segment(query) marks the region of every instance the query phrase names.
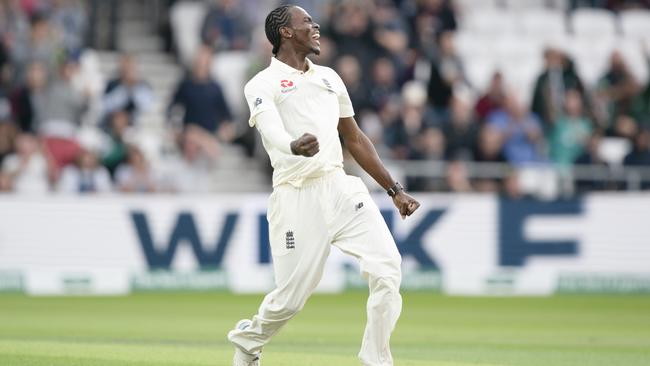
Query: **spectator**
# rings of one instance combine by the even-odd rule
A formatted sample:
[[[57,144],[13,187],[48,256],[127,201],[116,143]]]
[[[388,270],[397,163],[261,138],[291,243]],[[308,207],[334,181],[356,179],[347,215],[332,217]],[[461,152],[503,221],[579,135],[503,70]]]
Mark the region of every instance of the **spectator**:
[[[598,168],[607,168],[608,164],[601,157],[599,150],[603,137],[603,133],[599,130],[595,130],[589,138],[586,150],[583,154],[576,159],[575,164],[583,166],[588,165],[595,166]],[[597,170],[592,170],[593,178],[580,178],[575,179],[576,188],[576,192],[584,192],[598,190],[603,190],[609,188],[616,189],[616,182],[609,183],[603,179]]]
[[[35,133],[39,127],[39,108],[42,108],[42,102],[46,97],[48,82],[47,71],[44,64],[40,62],[33,62],[27,68],[26,84],[22,87],[17,89],[11,96],[12,112],[15,120],[20,128],[23,132]]]
[[[6,66],[9,60],[9,54],[4,37],[0,29],[0,90],[4,89],[6,70]],[[0,21],[1,23],[1,16]]]
[[[527,196],[522,190],[519,173],[515,170],[511,170],[508,174],[504,179],[502,189],[502,194],[506,197],[513,200],[519,200],[524,198]]]
[[[451,114],[449,123],[444,124],[443,131],[447,142],[445,155],[448,160],[473,160],[473,150],[476,145],[478,136],[478,125],[474,118],[473,111],[469,104],[460,97],[454,97],[451,102]]]
[[[426,127],[415,136],[412,143],[415,146],[412,148],[410,158],[414,160],[443,161],[444,157],[445,145],[444,135],[440,129],[435,127]],[[408,187],[413,190],[420,191],[425,191],[440,190],[444,188],[444,183],[434,179],[422,177],[412,177],[407,180]]]
[[[467,168],[466,164],[462,161],[458,160],[453,160],[448,164],[447,168],[446,181],[448,190],[455,193],[463,193],[472,192],[473,188],[470,182]]]
[[[412,35],[411,44],[416,46],[421,52],[431,60],[437,51],[438,46],[435,41],[443,33],[456,31],[457,25],[456,16],[450,0],[425,0],[423,1],[417,1],[415,6],[408,7],[402,6],[402,9],[406,9],[408,19],[411,26],[410,30]]]
[[[248,36],[252,31],[247,18],[244,13],[244,9],[239,5],[239,0],[214,0],[211,4],[203,23],[201,30],[201,37],[204,45],[208,46],[217,51],[228,50],[240,50],[247,49],[250,43]]]
[[[372,64],[372,76],[369,88],[370,104],[373,109],[378,110],[391,100],[399,96],[399,87],[397,83],[396,72],[395,67],[391,60],[382,56]]]
[[[0,166],[1,166],[3,159],[8,155],[13,152],[14,142],[17,132],[16,126],[11,120],[11,114],[9,102],[6,98],[0,96]]]
[[[542,157],[539,152],[539,146],[543,139],[541,125],[537,117],[526,109],[516,98],[513,94],[506,97],[504,108],[496,111],[488,116],[488,126],[497,130],[503,135],[504,139],[503,151],[506,158],[509,163],[517,165],[534,162],[538,162],[542,161]]]
[[[484,122],[488,115],[494,111],[503,107],[503,103],[505,96],[505,88],[503,80],[503,76],[500,71],[496,71],[492,76],[487,92],[482,96],[480,97],[475,106],[475,111],[481,123]]]
[[[79,0],[52,0],[51,17],[52,25],[61,32],[63,44],[67,52],[77,53],[83,48],[85,35],[88,28],[87,14],[83,5]]]
[[[640,92],[634,100],[632,107],[632,114],[638,122],[641,127],[646,129],[650,129],[650,79],[646,84],[645,88]],[[644,54],[646,58],[646,65],[650,71],[650,44],[643,43],[642,48]]]
[[[62,138],[73,139],[76,135],[78,129],[81,124],[82,113],[86,110],[88,103],[88,95],[83,94],[78,91],[73,84],[72,80],[74,75],[78,70],[78,64],[73,59],[67,59],[60,67],[60,77],[50,84],[44,94],[42,99],[36,103],[36,112],[38,127],[37,131],[42,135]]]
[[[573,164],[576,159],[581,156],[585,148],[592,129],[592,123],[584,114],[582,102],[582,97],[578,91],[574,90],[570,90],[566,92],[565,101],[565,113],[553,125],[549,138],[550,152],[551,158],[555,163],[565,166]]]
[[[323,24],[324,30],[329,30],[330,35],[334,42],[337,46],[340,54],[351,54],[358,55],[361,65],[370,65],[381,55],[381,51],[374,38],[374,29],[369,12],[369,7],[365,7],[361,2],[351,1],[339,2],[331,13],[337,15],[329,17],[329,24]],[[366,73],[365,78],[371,75]]]
[[[48,192],[49,188],[48,177],[48,166],[45,157],[41,151],[38,141],[34,135],[24,133],[17,137],[15,143],[15,154],[10,155],[5,158],[2,164],[2,171],[6,173],[10,178],[12,185],[14,191],[20,193],[39,194]]]
[[[370,109],[369,92],[368,87],[362,80],[362,76],[361,66],[357,58],[352,55],[343,55],[336,61],[336,69],[344,83],[348,91],[351,100],[357,114],[362,114],[365,110]]]
[[[74,74],[78,70],[78,66],[73,60],[67,60],[60,67],[60,78],[52,83],[50,83],[43,93],[34,95],[34,111],[36,118],[36,130],[43,138],[44,145],[53,170],[54,180],[63,167],[73,162],[81,150],[76,139],[81,122],[82,113],[86,110],[88,99],[87,95],[80,93],[74,86],[72,81]]]
[[[25,42],[29,36],[30,28],[30,23],[26,12],[21,9],[19,1],[4,1],[0,3],[0,43],[3,43],[7,52],[6,57],[10,56],[9,52],[14,44],[17,42]]]
[[[427,160],[440,161],[444,160],[444,154],[446,142],[444,135],[440,129],[435,127],[426,127],[413,139],[415,147],[410,158],[417,160]]]
[[[197,54],[191,74],[187,75],[179,84],[175,92],[169,108],[170,110],[175,106],[182,106],[184,110],[183,124],[185,128],[190,125],[198,127],[206,133],[217,135],[223,141],[233,141],[235,129],[231,119],[231,113],[224,96],[220,84],[211,77],[210,70],[212,59],[212,55],[209,49],[203,47]]]
[[[111,184],[110,175],[107,169],[99,164],[98,156],[95,152],[88,149],[83,149],[77,158],[76,164],[69,165],[64,168],[58,187],[58,191],[65,193],[103,193],[110,192],[112,188]]]
[[[477,162],[506,162],[506,158],[503,154],[504,135],[496,128],[491,126],[486,125],[480,129],[474,155]]]
[[[444,32],[440,34],[438,41],[439,48],[437,53],[431,64],[431,75],[429,80],[428,89],[429,101],[432,107],[440,113],[446,114],[454,89],[469,86],[461,59],[456,53],[453,42],[453,32]]]
[[[639,132],[635,137],[632,151],[625,156],[623,163],[626,166],[650,166],[650,131],[645,129]]]
[[[650,167],[650,130],[644,129],[634,137],[634,143],[632,151],[626,155],[623,162],[624,166],[635,167]],[[650,182],[646,181],[640,184],[640,188],[645,190],[650,188]],[[629,190],[631,187],[627,186]]]
[[[11,53],[13,69],[13,85],[20,85],[24,83],[26,72],[25,66],[37,61],[44,65],[49,75],[55,75],[57,70],[58,60],[63,50],[61,42],[53,30],[45,13],[36,13],[32,15],[30,22],[31,27],[29,33],[29,37],[24,38],[19,34],[16,35],[11,48]]]
[[[126,161],[127,155],[126,137],[130,119],[127,111],[115,111],[110,117],[109,129],[107,135],[107,145],[102,155],[101,163],[108,169],[111,174],[114,174],[117,167],[121,164]]]
[[[119,75],[108,82],[104,93],[103,102],[104,115],[106,119],[104,125],[108,124],[108,118],[114,113],[120,111],[124,111],[128,112],[130,124],[136,123],[138,116],[142,113],[152,109],[155,99],[151,86],[145,81],[140,78],[135,57],[129,54],[123,54],[120,60]]]
[[[629,139],[631,141],[633,141],[639,130],[639,126],[632,116],[624,114],[616,116],[612,130],[610,132],[612,135]]]
[[[408,50],[408,45],[409,39],[407,30],[407,26],[393,3],[389,1],[376,1],[376,5],[371,14],[374,25],[374,40],[382,54],[390,59],[395,64],[400,85],[404,83],[406,79],[410,79],[410,77],[405,77],[406,71],[414,68],[415,58],[415,53]]]
[[[163,168],[162,179],[159,184],[160,188],[165,191],[177,192],[181,193],[198,192],[204,193],[210,191],[210,174],[213,169],[213,163],[215,159],[215,152],[212,148],[212,144],[206,142],[205,134],[201,132],[198,128],[190,126],[186,132],[181,137],[180,147],[181,149],[181,155],[180,159],[169,159]]]
[[[397,98],[390,98],[377,113],[382,129],[382,140],[389,149],[387,151],[390,158],[397,159],[407,159],[410,149],[410,142],[409,137],[400,115],[402,107]],[[361,123],[365,126],[367,124]],[[370,121],[373,119],[367,119]]]
[[[650,80],[646,86],[644,90],[636,96],[633,106],[633,115],[639,123],[643,128],[650,128]],[[650,61],[649,64],[650,67]]]
[[[486,124],[479,131],[477,146],[476,144],[474,155],[476,161],[484,163],[504,163],[506,160],[503,154],[503,135],[497,129]],[[482,179],[475,179],[474,184],[476,190],[483,192],[496,192],[500,189],[498,179],[480,178]]]
[[[558,119],[562,114],[564,105],[565,93],[568,90],[576,90],[585,96],[583,84],[576,72],[573,62],[560,50],[554,47],[550,47],[545,50],[544,55],[545,66],[544,70],[538,77],[536,81],[533,93],[532,110],[541,119],[545,129],[550,129],[552,123]]]
[[[640,86],[633,75],[620,52],[614,51],[611,56],[609,69],[601,79],[598,84],[596,94],[601,113],[600,117],[604,127],[608,128],[612,126],[614,120],[621,114],[628,114],[632,112],[633,102],[637,95],[641,90]]]
[[[119,166],[115,174],[117,189],[122,192],[131,192],[148,193],[156,191],[156,183],[152,171],[141,150],[134,146],[130,146],[128,149],[127,163]]]
[[[426,156],[419,156],[425,151],[420,151],[414,146],[419,135],[429,127],[433,127],[434,123],[431,121],[426,109],[426,92],[423,86],[418,82],[413,81],[405,84],[402,90],[402,98],[401,111],[394,117],[394,121],[387,126],[385,131],[388,135],[385,139],[393,151],[393,157],[399,159],[405,159],[409,158],[418,159],[426,159]]]

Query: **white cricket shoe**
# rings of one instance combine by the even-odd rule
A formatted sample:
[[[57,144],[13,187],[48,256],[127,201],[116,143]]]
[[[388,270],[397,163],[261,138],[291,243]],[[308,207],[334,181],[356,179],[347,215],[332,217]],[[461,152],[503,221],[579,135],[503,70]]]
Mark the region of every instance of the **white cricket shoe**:
[[[260,354],[250,354],[245,352],[239,348],[235,346],[235,351],[233,359],[233,366],[260,366]],[[247,328],[251,325],[251,320],[247,319],[243,319],[236,323],[235,329],[243,330]]]

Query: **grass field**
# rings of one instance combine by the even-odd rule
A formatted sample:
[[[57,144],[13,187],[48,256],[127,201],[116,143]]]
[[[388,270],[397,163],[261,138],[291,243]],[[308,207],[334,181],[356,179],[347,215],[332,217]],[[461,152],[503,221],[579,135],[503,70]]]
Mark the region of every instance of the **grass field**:
[[[419,293],[405,293],[403,314],[392,340],[396,366],[493,366],[497,365],[548,366],[650,365],[650,297],[636,296],[563,296],[548,298],[478,298],[448,297]],[[123,365],[229,365],[232,349],[224,336],[236,321],[253,313],[262,296],[236,296],[225,293],[159,293],[104,298],[69,297],[65,298],[32,298],[19,295],[0,295],[0,365],[68,366]],[[365,320],[365,293],[354,292],[341,295],[317,295],[311,298],[305,309],[264,349],[263,366],[344,366],[359,365],[356,356]]]

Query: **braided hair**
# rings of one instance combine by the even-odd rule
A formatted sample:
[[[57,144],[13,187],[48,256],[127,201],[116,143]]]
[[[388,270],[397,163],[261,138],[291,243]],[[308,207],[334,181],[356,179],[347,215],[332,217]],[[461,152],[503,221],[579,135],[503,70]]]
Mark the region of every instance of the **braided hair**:
[[[291,15],[289,9],[293,7],[293,5],[283,5],[271,11],[266,18],[265,23],[265,29],[266,37],[273,46],[272,53],[276,55],[280,47],[281,41],[280,28],[288,25],[291,19]]]

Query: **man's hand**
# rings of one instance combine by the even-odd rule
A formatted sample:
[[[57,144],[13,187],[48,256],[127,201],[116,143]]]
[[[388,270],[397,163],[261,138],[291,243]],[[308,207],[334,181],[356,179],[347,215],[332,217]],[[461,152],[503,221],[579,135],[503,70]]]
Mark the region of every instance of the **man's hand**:
[[[420,207],[420,203],[403,191],[400,191],[393,197],[393,201],[403,219],[407,216],[410,216],[414,212]]]
[[[313,134],[305,133],[299,138],[295,140],[290,143],[290,148],[294,155],[301,155],[307,157],[311,157],[319,152],[319,143],[317,139]]]

